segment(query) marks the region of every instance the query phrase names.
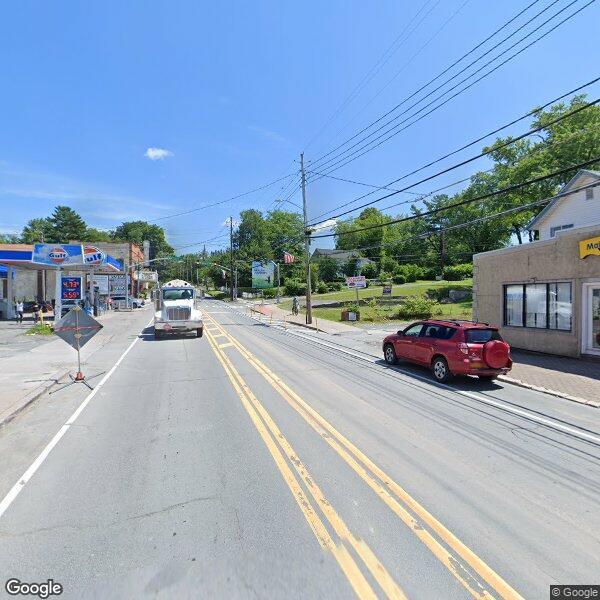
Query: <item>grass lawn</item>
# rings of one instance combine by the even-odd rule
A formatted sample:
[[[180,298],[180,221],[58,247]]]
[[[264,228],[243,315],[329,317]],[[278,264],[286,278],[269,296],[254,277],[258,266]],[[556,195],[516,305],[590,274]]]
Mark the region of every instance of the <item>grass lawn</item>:
[[[399,321],[395,316],[397,312],[397,306],[382,306],[375,315],[367,305],[363,306],[363,302],[373,298],[382,298],[382,286],[373,286],[358,291],[361,304],[361,321],[372,322]],[[412,283],[394,285],[392,289],[392,297],[411,296],[423,296],[428,289],[435,288],[452,288],[472,285],[472,278],[460,281],[419,281]],[[433,318],[450,319],[472,319],[472,300],[459,302],[446,304],[439,304],[438,312]],[[344,290],[323,294],[313,294],[313,301],[329,301],[333,302],[354,301],[356,297],[356,290]],[[341,321],[341,308],[321,307],[313,307],[313,315],[321,319],[336,321]],[[282,309],[291,310],[291,301],[287,300],[281,304]]]
[[[451,288],[459,286],[463,286],[472,285],[472,278],[459,281],[418,281],[411,283],[393,285],[391,297],[395,297],[413,295],[424,295],[427,289],[436,288]],[[356,298],[356,291],[346,289],[336,292],[330,292],[323,294],[312,293],[313,301],[354,301]],[[370,286],[370,287],[359,290],[359,300],[365,300],[382,297],[382,286]],[[285,309],[291,309],[291,300],[285,300],[281,306]]]

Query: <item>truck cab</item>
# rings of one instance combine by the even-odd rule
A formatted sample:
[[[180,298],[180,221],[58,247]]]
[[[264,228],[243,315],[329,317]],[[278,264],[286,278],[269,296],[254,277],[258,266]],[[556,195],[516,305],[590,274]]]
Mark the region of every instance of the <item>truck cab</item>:
[[[161,339],[164,335],[172,333],[184,333],[195,332],[198,338],[203,336],[203,324],[202,313],[197,307],[197,294],[195,288],[188,282],[181,280],[172,280],[162,285],[156,302],[156,309],[154,317],[154,331],[155,339]]]

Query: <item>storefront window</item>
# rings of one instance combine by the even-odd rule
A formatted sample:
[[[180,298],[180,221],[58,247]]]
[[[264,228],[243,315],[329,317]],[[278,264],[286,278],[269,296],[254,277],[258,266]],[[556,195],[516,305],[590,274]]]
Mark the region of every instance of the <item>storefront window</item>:
[[[505,325],[516,326],[523,326],[523,285],[507,285],[505,288]]]
[[[572,326],[572,312],[571,283],[562,282],[560,283],[553,283],[549,284],[549,328],[554,329],[570,331]]]
[[[558,282],[554,283],[514,284],[504,286],[504,310],[505,318],[503,323],[507,326],[522,326],[534,328],[549,329],[569,331],[572,329],[572,288],[570,282]]]
[[[526,327],[547,328],[547,306],[546,302],[547,294],[547,284],[529,284],[525,286],[526,296]]]

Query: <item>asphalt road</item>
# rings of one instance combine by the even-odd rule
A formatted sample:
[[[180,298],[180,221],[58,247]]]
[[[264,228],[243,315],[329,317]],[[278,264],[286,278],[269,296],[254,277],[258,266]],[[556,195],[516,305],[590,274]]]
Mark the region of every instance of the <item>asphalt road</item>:
[[[549,598],[549,585],[600,583],[600,413],[595,409],[515,387],[460,380],[449,386],[435,385],[424,370],[413,367],[390,368],[368,356],[336,347],[336,339],[268,327],[216,301],[206,301],[206,332],[203,339],[175,337],[155,342],[147,324],[152,311],[140,311],[135,324],[142,333],[126,330],[95,358],[99,385],[92,396],[84,386],[74,386],[38,402],[0,431],[0,573],[3,581],[12,577],[28,582],[57,581],[65,588],[61,598],[202,598],[349,598],[354,597],[439,598],[502,597]]]

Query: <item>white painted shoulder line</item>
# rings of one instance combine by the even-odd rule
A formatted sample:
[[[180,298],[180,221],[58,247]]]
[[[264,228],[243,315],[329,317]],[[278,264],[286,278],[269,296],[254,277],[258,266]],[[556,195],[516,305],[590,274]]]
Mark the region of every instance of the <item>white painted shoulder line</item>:
[[[58,443],[88,404],[111,376],[140,338],[138,335],[121,355],[113,366],[104,376],[92,391],[88,395],[65,423],[61,427],[33,462],[14,485],[0,503],[0,517],[4,516],[3,515],[21,491],[43,463],[52,450]],[[146,327],[153,323],[152,319]]]

